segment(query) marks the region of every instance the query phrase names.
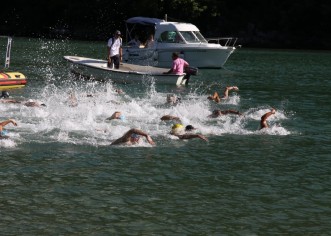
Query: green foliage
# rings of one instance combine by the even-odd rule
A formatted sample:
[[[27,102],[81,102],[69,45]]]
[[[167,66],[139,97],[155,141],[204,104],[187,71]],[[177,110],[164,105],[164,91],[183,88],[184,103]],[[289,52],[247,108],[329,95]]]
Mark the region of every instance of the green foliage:
[[[189,22],[196,24],[203,34],[208,37],[217,36],[239,36],[245,45],[257,46],[265,44],[289,47],[300,47],[311,48],[315,47],[330,48],[330,34],[329,25],[331,21],[331,5],[328,0],[293,0],[289,1],[281,0],[183,0],[157,0],[153,1],[147,0],[78,0],[54,0],[44,1],[30,0],[26,1],[20,0],[11,0],[2,5],[2,13],[0,17],[0,33],[21,36],[70,37],[82,39],[93,39],[106,40],[117,29],[124,31],[125,27],[125,20],[130,17],[139,16],[162,18],[167,14],[169,20]]]

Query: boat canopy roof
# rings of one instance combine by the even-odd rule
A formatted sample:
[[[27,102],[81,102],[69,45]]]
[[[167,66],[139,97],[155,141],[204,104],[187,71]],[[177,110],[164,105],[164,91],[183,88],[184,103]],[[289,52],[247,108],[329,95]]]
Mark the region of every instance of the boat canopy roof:
[[[199,31],[199,30],[195,25],[188,23],[170,22],[163,22],[158,25],[158,29],[163,31],[167,30],[168,31]]]
[[[151,25],[153,25],[157,24],[161,22],[164,22],[164,20],[155,18],[141,17],[131,17],[133,18],[129,18],[126,22],[126,23],[133,24]]]

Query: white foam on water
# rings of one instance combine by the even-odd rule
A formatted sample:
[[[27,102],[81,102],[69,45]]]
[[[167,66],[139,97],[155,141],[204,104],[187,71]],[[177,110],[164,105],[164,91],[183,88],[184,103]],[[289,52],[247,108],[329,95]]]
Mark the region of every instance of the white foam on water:
[[[154,138],[162,139],[162,143],[177,138],[169,134],[174,121],[161,121],[160,118],[165,115],[177,115],[185,126],[190,124],[197,128],[196,132],[200,133],[208,137],[230,134],[245,135],[251,134],[262,135],[290,135],[286,128],[280,126],[277,122],[286,118],[284,111],[277,111],[275,115],[269,117],[268,122],[271,128],[259,131],[259,123],[261,116],[271,109],[263,107],[251,108],[241,116],[231,114],[215,118],[208,117],[215,108],[222,109],[222,105],[229,105],[235,107],[240,105],[240,96],[232,93],[229,98],[218,104],[208,100],[205,93],[199,94],[197,90],[191,91],[187,94],[180,94],[181,102],[176,105],[167,104],[167,92],[157,92],[154,84],[146,86],[145,92],[138,93],[130,92],[122,94],[115,92],[115,87],[109,83],[87,82],[81,83],[77,82],[63,83],[59,85],[49,84],[31,94],[36,97],[27,98],[45,103],[47,107],[27,107],[21,104],[0,104],[0,108],[7,117],[2,119],[12,118],[17,120],[19,126],[12,128],[12,132],[17,132],[23,135],[17,137],[21,142],[32,140],[39,142],[57,142],[94,145],[108,145],[114,140],[120,137],[131,128],[141,129],[149,134]],[[117,120],[105,121],[116,111],[120,111],[125,117],[125,121]],[[77,100],[77,106],[72,106],[69,98],[73,93]],[[15,136],[13,141],[1,141],[5,146],[15,145]],[[143,141],[136,146],[150,146],[143,137]],[[246,125],[253,122],[257,125],[251,127]]]
[[[13,140],[9,138],[7,139],[0,139],[0,148],[13,148],[17,146],[16,142]]]

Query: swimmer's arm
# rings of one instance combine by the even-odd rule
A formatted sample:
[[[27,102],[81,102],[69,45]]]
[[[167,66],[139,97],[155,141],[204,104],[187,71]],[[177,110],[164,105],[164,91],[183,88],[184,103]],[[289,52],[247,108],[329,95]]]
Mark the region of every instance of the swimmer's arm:
[[[3,103],[20,103],[22,102],[17,100],[11,99],[0,99],[0,102]]]
[[[2,127],[7,125],[7,124],[11,123],[15,126],[17,126],[17,124],[13,119],[9,119],[9,120],[4,121],[0,123],[0,127],[1,125]]]
[[[276,111],[273,107],[271,111],[266,113],[261,117],[261,121],[266,121],[271,115],[275,114]]]
[[[208,141],[208,139],[204,136],[200,134],[186,134],[182,135],[176,135],[178,138],[183,139],[188,139],[197,138],[201,139],[205,141]]]
[[[261,123],[260,121],[261,127],[261,129],[266,128],[268,128],[267,120],[271,115],[275,114],[276,111],[273,107],[271,111],[264,114],[261,118]]]
[[[239,111],[233,110],[228,110],[225,112],[234,114],[238,115],[242,115]]]

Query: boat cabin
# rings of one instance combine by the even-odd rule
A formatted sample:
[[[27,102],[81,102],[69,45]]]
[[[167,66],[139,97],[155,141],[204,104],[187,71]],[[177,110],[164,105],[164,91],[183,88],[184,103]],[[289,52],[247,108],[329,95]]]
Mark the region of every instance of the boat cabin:
[[[195,25],[189,23],[175,22],[169,22],[160,19],[143,17],[134,17],[126,20],[126,45],[124,42],[123,51],[123,60],[128,63],[144,65],[149,65],[168,68],[172,65],[172,58],[171,56],[173,52],[178,52],[180,57],[187,61],[191,66],[201,68],[221,68],[224,64],[230,55],[235,49],[234,45],[228,45],[228,43],[222,46],[220,42],[220,38],[216,38],[213,43],[209,42],[203,36]]]
[[[169,22],[160,19],[143,17],[134,17],[126,20],[126,33],[127,45],[130,45],[129,42],[134,39],[138,39],[141,43],[140,48],[148,47],[148,40],[152,38],[157,44],[170,43],[179,43],[183,44],[192,43],[207,43],[207,40],[203,37],[198,28],[194,25],[189,23]],[[156,44],[152,45],[156,47]]]

